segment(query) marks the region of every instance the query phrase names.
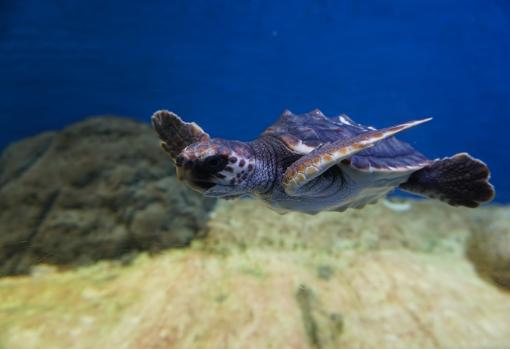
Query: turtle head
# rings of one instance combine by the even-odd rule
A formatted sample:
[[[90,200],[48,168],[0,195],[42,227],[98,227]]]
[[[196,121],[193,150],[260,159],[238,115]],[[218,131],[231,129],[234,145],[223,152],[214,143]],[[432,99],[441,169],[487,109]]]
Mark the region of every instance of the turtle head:
[[[245,143],[237,141],[231,141],[215,138],[191,144],[182,150],[182,152],[177,156],[175,161],[178,179],[185,181],[189,186],[207,196],[216,197],[227,197],[238,196],[246,193],[250,190],[249,179],[254,170],[254,154],[250,147]]]

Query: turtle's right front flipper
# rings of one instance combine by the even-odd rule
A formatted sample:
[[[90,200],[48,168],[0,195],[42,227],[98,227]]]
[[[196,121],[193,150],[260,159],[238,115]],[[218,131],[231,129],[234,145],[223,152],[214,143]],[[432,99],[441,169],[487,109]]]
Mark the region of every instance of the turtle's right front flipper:
[[[317,148],[308,154],[302,157],[286,169],[283,179],[283,184],[285,192],[291,196],[298,196],[303,194],[303,187],[308,183],[322,174],[331,167],[338,164],[343,160],[351,157],[357,153],[373,146],[378,142],[391,137],[400,132],[428,121],[432,118],[426,119],[412,121],[399,125],[378,130],[368,131],[352,138],[346,139],[342,139],[333,143],[329,143]]]
[[[204,132],[200,126],[193,122],[191,123],[184,122],[180,117],[173,113],[166,110],[160,110],[153,114],[152,119],[152,123],[153,127],[158,134],[161,141],[161,146],[170,156],[175,163],[177,156],[189,145],[196,142],[208,140],[210,138],[208,134]]]

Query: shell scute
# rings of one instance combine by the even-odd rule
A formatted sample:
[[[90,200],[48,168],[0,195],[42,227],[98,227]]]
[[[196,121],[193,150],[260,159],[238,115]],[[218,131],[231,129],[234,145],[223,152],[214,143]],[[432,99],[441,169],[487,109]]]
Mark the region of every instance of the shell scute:
[[[355,137],[363,133],[375,130],[370,126],[366,126],[357,123],[344,114],[333,117],[325,116],[318,108],[307,113],[298,115],[286,110],[273,125],[266,129],[262,135],[270,135],[278,138],[293,152],[304,155],[311,152],[320,146],[328,143],[332,143],[341,139],[347,139]],[[358,153],[349,159],[349,165],[361,171],[412,171],[423,167],[430,163],[428,159],[407,143],[400,141],[393,136],[377,143],[373,146]],[[335,156],[335,154],[324,154],[324,156]],[[359,146],[353,143],[353,147]]]

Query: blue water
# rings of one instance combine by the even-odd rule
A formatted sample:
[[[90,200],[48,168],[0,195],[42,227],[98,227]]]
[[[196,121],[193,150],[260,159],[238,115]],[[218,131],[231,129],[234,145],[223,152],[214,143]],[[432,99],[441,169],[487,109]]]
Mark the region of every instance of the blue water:
[[[510,2],[503,0],[442,0],[410,1],[406,0],[344,1],[339,0],[293,1],[156,1],[0,0],[0,147],[24,137],[49,129],[58,129],[90,115],[119,114],[147,121],[154,110],[168,107],[186,119],[198,121],[211,135],[245,140],[253,138],[274,120],[285,107],[300,113],[318,107],[328,114],[346,113],[359,122],[381,126],[430,115],[435,117],[433,122],[410,131],[403,137],[430,157],[440,157],[467,150],[491,166],[500,202],[510,202],[510,165],[508,161],[510,116]]]

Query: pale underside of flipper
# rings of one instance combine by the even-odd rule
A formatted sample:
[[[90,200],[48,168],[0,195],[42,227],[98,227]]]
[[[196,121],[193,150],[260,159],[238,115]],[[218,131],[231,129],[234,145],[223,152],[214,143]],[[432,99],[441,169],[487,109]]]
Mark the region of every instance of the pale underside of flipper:
[[[421,124],[432,119],[430,118],[412,121],[399,125],[378,130],[370,130],[354,137],[348,139],[344,139],[331,143],[324,144],[298,160],[290,166],[286,171],[283,178],[283,184],[285,192],[291,196],[299,196],[301,193],[300,189],[308,183],[321,175],[330,168],[338,164],[343,160],[351,158],[355,154],[372,147],[381,141],[392,137],[396,134],[407,129]]]
[[[184,122],[180,117],[173,113],[166,110],[160,110],[153,114],[152,119],[152,123],[153,127],[158,134],[161,141],[161,146],[165,152],[169,154],[174,163],[177,157],[182,151],[186,147],[191,144],[202,141],[206,141],[211,137],[199,126],[193,122],[192,123]]]

